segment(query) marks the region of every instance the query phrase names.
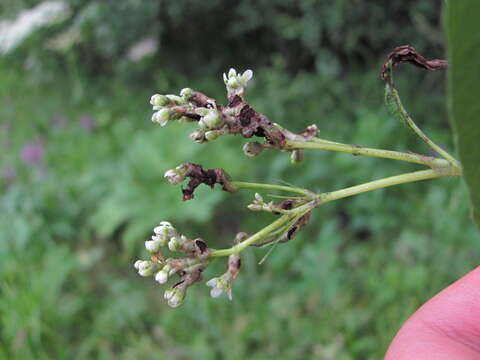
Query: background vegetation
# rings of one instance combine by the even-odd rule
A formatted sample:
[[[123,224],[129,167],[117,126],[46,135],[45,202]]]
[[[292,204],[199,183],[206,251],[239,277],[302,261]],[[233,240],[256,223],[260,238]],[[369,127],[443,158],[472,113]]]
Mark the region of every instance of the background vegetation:
[[[207,146],[190,142],[186,126],[172,125],[162,130],[150,122],[149,96],[155,92],[175,93],[187,85],[221,99],[226,95],[220,74],[231,66],[255,70],[255,82],[248,96],[253,105],[272,119],[296,131],[316,122],[325,138],[370,146],[422,152],[429,151],[384,111],[379,68],[391,48],[407,42],[429,57],[445,57],[439,1],[411,0],[399,2],[286,0],[268,1],[115,1],[69,0],[63,17],[50,26],[42,27],[0,57],[0,197],[0,358],[11,359],[247,359],[380,359],[398,328],[421,303],[478,264],[478,235],[469,220],[467,195],[461,179],[443,179],[382,190],[329,204],[315,212],[313,220],[298,239],[277,248],[262,266],[256,264],[265,255],[262,249],[247,251],[244,268],[234,290],[234,301],[209,298],[206,286],[195,286],[183,307],[173,310],[164,305],[161,288],[137,276],[133,266],[149,233],[159,220],[169,220],[186,234],[204,237],[214,247],[228,246],[236,231],[258,229],[270,218],[250,215],[245,208],[253,193],[229,194],[202,189],[194,201],[181,203],[179,190],[162,179],[164,171],[187,160],[225,169],[237,180],[272,182],[280,179],[323,192],[412,169],[414,165],[328,153],[307,153],[304,164],[292,167],[287,154],[268,152],[253,160],[242,156],[240,138],[222,139]],[[429,134],[448,149],[453,147],[445,106],[445,76],[438,73],[426,74],[404,67],[396,78],[406,105]],[[14,20],[22,10],[36,6],[40,1],[6,0],[0,6],[2,19]],[[221,272],[223,264],[209,268],[208,276]]]

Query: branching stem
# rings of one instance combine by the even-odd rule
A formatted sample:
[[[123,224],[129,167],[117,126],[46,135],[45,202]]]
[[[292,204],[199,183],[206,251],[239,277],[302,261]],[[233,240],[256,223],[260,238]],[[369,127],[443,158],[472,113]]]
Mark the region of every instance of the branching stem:
[[[316,195],[316,199],[291,210],[289,214],[283,215],[278,219],[261,230],[240,243],[230,248],[226,249],[213,250],[210,257],[217,257],[226,256],[239,253],[249,246],[266,238],[277,232],[281,228],[295,217],[302,215],[312,210],[322,204],[339,199],[344,198],[366,192],[400,184],[451,176],[461,176],[462,174],[460,169],[454,166],[417,171],[389,177],[377,180],[335,191]],[[258,185],[269,185],[267,184],[255,184]],[[294,188],[289,188],[289,191]]]
[[[332,151],[348,153],[354,155],[358,155],[383,158],[391,159],[425,165],[434,168],[446,167],[450,165],[449,161],[429,156],[418,154],[371,148],[364,147],[356,145],[337,143],[331,143],[325,142],[321,139],[316,138],[309,141],[288,141],[288,146],[292,149],[311,149]]]

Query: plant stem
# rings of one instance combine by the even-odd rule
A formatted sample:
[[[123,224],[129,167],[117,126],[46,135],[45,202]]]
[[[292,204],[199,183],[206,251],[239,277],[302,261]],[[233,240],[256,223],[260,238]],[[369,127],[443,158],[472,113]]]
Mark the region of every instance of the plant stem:
[[[395,107],[395,109],[390,110],[403,121],[415,134],[431,148],[440,155],[453,165],[457,167],[461,167],[458,161],[446,151],[444,150],[429,138],[416,124],[410,116],[404,107],[399,96],[398,91],[387,83],[386,88],[386,97],[387,101],[391,101]]]
[[[321,139],[316,138],[309,141],[288,141],[286,146],[290,149],[310,149],[325,150],[349,153],[353,155],[359,155],[383,158],[391,159],[426,165],[433,168],[445,167],[451,165],[448,161],[424,155],[387,150],[363,147],[355,145],[336,143],[325,142]]]
[[[300,188],[280,185],[271,184],[255,183],[245,182],[233,181],[229,184],[238,189],[260,189],[277,190],[291,192],[300,194],[306,196],[311,196],[315,194],[308,190]]]
[[[418,171],[392,176],[358,185],[327,193],[318,194],[316,199],[308,203],[291,210],[291,213],[282,216],[278,219],[242,242],[230,248],[226,249],[213,250],[210,256],[215,257],[227,256],[239,253],[249,246],[270,235],[274,234],[288,222],[294,218],[310,211],[322,204],[339,199],[344,198],[366,192],[396,185],[401,184],[425,180],[450,176],[462,176],[462,170],[451,165],[449,167],[424,170]],[[261,185],[270,186],[267,184],[256,184]]]
[[[245,240],[238,244],[230,248],[226,249],[213,250],[210,256],[215,257],[228,256],[232,254],[237,254],[244,250],[247,247],[256,242],[260,240],[274,231],[285,223],[289,221],[295,215],[284,215]]]
[[[350,187],[343,189],[319,195],[320,199],[319,205],[320,204],[366,192],[383,188],[400,184],[425,180],[449,176],[461,176],[461,171],[460,171],[452,166],[448,169],[433,169],[417,171],[394,176],[389,177]]]

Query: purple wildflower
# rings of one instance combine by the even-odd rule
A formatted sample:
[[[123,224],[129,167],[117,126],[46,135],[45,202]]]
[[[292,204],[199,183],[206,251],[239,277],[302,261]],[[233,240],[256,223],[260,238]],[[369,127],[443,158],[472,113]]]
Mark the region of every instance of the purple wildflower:
[[[95,121],[93,117],[89,115],[82,115],[79,120],[80,124],[80,127],[88,133],[92,132],[94,130],[95,126]]]
[[[32,142],[26,144],[21,150],[20,154],[21,158],[27,165],[32,166],[40,166],[43,160],[44,154],[44,147],[42,143],[36,142],[36,143]]]

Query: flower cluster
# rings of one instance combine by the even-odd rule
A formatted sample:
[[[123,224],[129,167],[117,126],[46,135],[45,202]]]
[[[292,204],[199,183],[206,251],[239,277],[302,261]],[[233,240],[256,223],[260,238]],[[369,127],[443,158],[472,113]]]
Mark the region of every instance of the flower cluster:
[[[216,101],[201,93],[190,88],[185,88],[180,91],[180,95],[166,94],[168,95],[154,94],[149,101],[153,108],[154,112],[152,116],[152,121],[158,123],[162,127],[167,125],[170,121],[177,120],[184,122],[197,122],[199,128],[190,134],[190,138],[196,142],[201,143],[216,140],[219,136],[231,133],[236,121],[235,116],[238,116],[242,107],[217,105]],[[241,100],[237,104],[242,103],[243,96],[248,82],[253,76],[252,70],[246,70],[243,74],[237,73],[235,69],[230,69],[228,75],[224,73],[224,78],[229,98],[236,96]]]
[[[204,240],[199,238],[193,240],[183,235],[179,234],[175,228],[168,222],[164,221],[154,228],[152,238],[145,242],[145,247],[150,254],[150,260],[138,260],[133,264],[139,275],[144,277],[153,276],[156,282],[160,284],[165,284],[175,275],[179,277],[178,281],[164,292],[164,297],[170,307],[177,307],[182,304],[189,286],[202,280],[202,273],[209,264],[211,259],[209,258],[211,250],[207,246]],[[211,279],[206,285],[218,284],[217,288],[227,292],[231,299],[231,287],[233,280],[237,277],[240,266],[240,258],[232,255],[229,259],[229,267],[227,273],[218,278]],[[175,258],[173,257],[165,258],[161,250],[166,247],[172,252],[179,252],[184,253],[184,257]],[[217,297],[220,293],[212,290],[212,296]]]
[[[181,278],[177,283],[165,291],[165,297],[169,306],[174,307],[181,305],[186,294],[187,288],[194,283],[201,280],[201,274],[209,262],[208,256],[209,250],[205,242],[199,238],[194,240],[190,239],[183,235],[179,234],[175,228],[168,222],[164,221],[154,228],[152,238],[145,242],[145,247],[151,256],[149,260],[137,260],[134,265],[140,276],[154,276],[155,281],[161,284],[165,284],[173,275],[177,275]],[[185,254],[185,257],[179,258],[165,258],[162,252],[162,247],[167,247],[172,252],[181,252]]]
[[[155,94],[151,97],[150,102],[155,112],[152,116],[151,120],[161,125],[162,127],[167,125],[170,120],[180,120],[188,122],[194,120],[188,117],[188,111],[193,109],[188,103],[188,98],[189,92],[184,90],[192,90],[190,89],[183,89],[180,96],[170,94],[166,95]]]

